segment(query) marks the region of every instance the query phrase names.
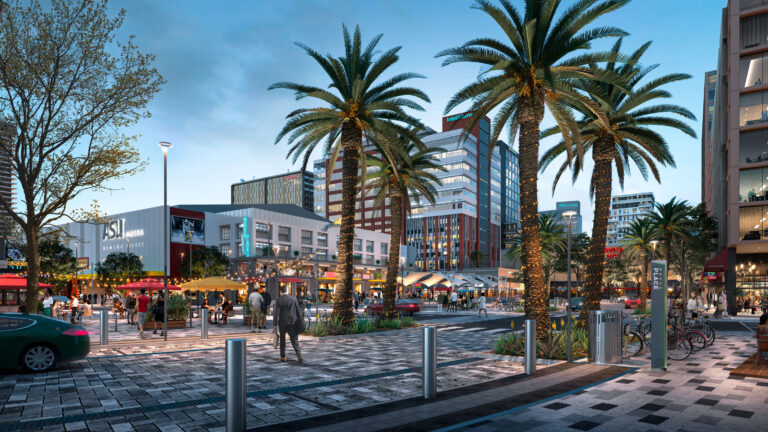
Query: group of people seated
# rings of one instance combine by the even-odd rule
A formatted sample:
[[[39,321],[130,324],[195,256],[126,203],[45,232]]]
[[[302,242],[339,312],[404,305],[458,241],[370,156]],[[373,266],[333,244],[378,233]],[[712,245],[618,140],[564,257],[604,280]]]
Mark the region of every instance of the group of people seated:
[[[234,309],[232,302],[225,297],[223,293],[220,296],[220,302],[214,306],[210,304],[210,303],[206,297],[200,307],[202,311],[202,309],[208,309],[208,323],[214,323],[214,317],[217,311],[221,311],[221,324],[227,324],[227,319],[228,317]]]

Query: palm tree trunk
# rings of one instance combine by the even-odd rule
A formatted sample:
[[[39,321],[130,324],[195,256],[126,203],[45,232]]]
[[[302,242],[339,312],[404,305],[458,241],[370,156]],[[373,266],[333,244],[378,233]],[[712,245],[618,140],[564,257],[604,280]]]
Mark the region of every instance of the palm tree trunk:
[[[606,236],[610,209],[612,178],[612,164],[614,153],[613,142],[598,140],[593,146],[593,159],[595,163],[592,175],[591,185],[594,196],[595,209],[593,223],[592,236],[588,251],[585,289],[583,305],[580,314],[580,319],[586,321],[590,310],[599,310],[602,293],[605,257]]]
[[[540,126],[544,110],[543,95],[535,93],[531,96],[521,97],[519,101],[520,133],[519,143],[520,205],[521,227],[521,249],[524,284],[525,310],[526,318],[535,319],[537,323],[537,334],[539,338],[544,338],[550,329],[550,320],[548,312],[548,290],[544,283],[539,230],[539,221],[537,197],[538,192],[537,187]]]
[[[396,179],[392,178],[389,185],[391,218],[391,231],[389,255],[387,265],[387,274],[385,287],[383,295],[383,315],[390,318],[396,314],[395,302],[396,294],[398,268],[400,256],[400,247],[402,227],[402,193],[399,184]]]
[[[359,159],[360,157],[359,150],[362,146],[362,133],[354,124],[346,123],[342,126],[341,143],[343,151],[342,168],[342,207],[338,251],[338,280],[334,300],[332,316],[339,319],[346,324],[351,322],[354,318],[352,310],[352,299],[354,264],[353,259],[353,248],[355,224],[355,208],[357,189]]]
[[[641,258],[642,267],[641,272],[641,284],[639,296],[640,300],[639,310],[645,311],[646,307],[647,300],[648,282],[648,272],[649,262],[648,257],[646,253],[642,253]]]

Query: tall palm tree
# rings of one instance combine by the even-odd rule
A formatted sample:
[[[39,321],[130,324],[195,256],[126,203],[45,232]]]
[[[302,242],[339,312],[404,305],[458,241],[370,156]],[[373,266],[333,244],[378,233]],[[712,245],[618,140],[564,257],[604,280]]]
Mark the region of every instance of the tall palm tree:
[[[368,143],[376,136],[387,137],[381,142],[396,142],[397,135],[405,136],[415,143],[421,143],[413,128],[422,126],[419,120],[406,113],[405,108],[424,111],[416,100],[429,102],[427,95],[418,89],[398,85],[409,79],[424,77],[414,73],[401,73],[385,80],[381,75],[397,62],[399,47],[380,52],[375,51],[382,34],[375,37],[363,48],[359,27],[351,37],[345,25],[343,29],[344,55],[337,58],[329,54],[324,56],[303,44],[297,44],[321,66],[331,84],[323,88],[289,82],[277,82],[268,88],[294,90],[297,99],[317,98],[323,106],[298,109],[288,114],[286,123],[276,138],[276,143],[288,135],[289,155],[295,161],[303,154],[304,169],[317,145],[323,142],[325,154],[331,154],[331,171],[335,168],[336,159],[342,151],[342,206],[338,253],[338,280],[332,315],[347,323],[352,320],[353,252],[356,195],[361,154],[365,139]],[[386,146],[381,149],[384,157],[391,158],[393,153]],[[365,176],[365,164],[361,174]]]
[[[546,213],[539,216],[539,228],[538,232],[541,240],[541,253],[543,272],[543,277],[548,290],[551,277],[554,271],[555,264],[559,257],[566,251],[567,243],[567,238],[566,229],[561,223],[561,218]],[[513,239],[511,247],[506,253],[507,257],[511,260],[519,259],[522,255],[522,243],[520,235]]]
[[[658,166],[676,166],[673,157],[664,138],[650,127],[663,126],[679,130],[694,138],[697,133],[688,125],[669,114],[691,119],[696,117],[686,108],[657,101],[672,97],[668,91],[661,89],[663,85],[690,78],[688,74],[671,74],[643,82],[648,73],[655,69],[656,65],[645,68],[639,66],[639,61],[651,43],[642,46],[621,63],[608,62],[604,67],[590,66],[595,74],[606,73],[617,77],[617,84],[592,80],[579,80],[573,84],[585,91],[599,108],[599,116],[592,107],[582,105],[577,100],[573,107],[583,115],[578,124],[583,142],[583,152],[577,152],[573,159],[566,157],[558,169],[553,186],[553,191],[565,169],[572,166],[572,177],[574,182],[582,170],[585,157],[590,150],[594,164],[591,178],[590,191],[595,205],[591,243],[589,249],[584,303],[581,313],[583,317],[591,310],[600,309],[600,304],[604,269],[606,240],[614,169],[619,183],[623,187],[625,174],[630,172],[631,163],[635,165],[646,180],[650,172],[660,182]],[[564,154],[569,154],[568,147],[574,146],[564,140],[543,154],[539,169],[544,170],[554,160]],[[614,56],[620,57],[621,38],[610,49]],[[557,126],[543,132],[542,136],[552,135],[561,131]]]
[[[641,275],[640,294],[639,292],[640,302],[639,309],[644,311],[646,308],[648,284],[648,271],[650,264],[650,258],[653,253],[653,241],[657,239],[658,232],[656,227],[649,218],[642,218],[634,221],[624,230],[623,235],[624,239],[621,245],[624,249],[623,253],[632,258],[637,259]]]
[[[569,83],[575,78],[608,79],[594,75],[585,66],[591,63],[611,59],[604,53],[585,53],[595,39],[626,35],[624,31],[614,27],[600,27],[584,30],[596,19],[625,5],[629,0],[581,0],[564,9],[560,7],[560,0],[526,0],[524,14],[520,13],[509,0],[476,0],[473,7],[484,12],[492,18],[505,34],[507,41],[484,37],[473,39],[458,47],[442,51],[436,55],[445,58],[444,65],[460,62],[478,63],[487,71],[478,75],[477,80],[457,92],[447,104],[445,112],[449,112],[464,102],[472,101],[470,110],[474,113],[467,125],[466,131],[472,130],[489,111],[499,108],[492,121],[490,145],[495,145],[504,127],[509,127],[511,143],[519,130],[519,156],[521,206],[522,262],[526,269],[524,273],[526,317],[537,319],[537,331],[544,336],[550,324],[547,308],[547,291],[544,284],[541,256],[541,244],[538,236],[537,179],[540,125],[546,108],[564,132],[563,136],[569,144],[577,144],[579,139],[575,122],[565,102],[582,98]]]
[[[654,208],[654,212],[650,214],[650,219],[653,223],[658,231],[659,236],[662,240],[666,260],[670,264],[672,251],[676,241],[687,239],[689,235],[688,230],[689,229],[688,218],[690,208],[685,200],[679,201],[674,196],[671,200],[665,203],[655,203]]]
[[[389,198],[391,218],[390,246],[387,264],[387,274],[383,297],[383,315],[389,317],[396,313],[395,302],[402,230],[405,215],[411,212],[411,199],[417,204],[422,198],[434,205],[437,195],[436,186],[442,183],[433,173],[437,171],[446,171],[435,156],[445,150],[441,148],[432,148],[420,149],[416,144],[401,135],[398,145],[400,150],[393,156],[394,164],[384,158],[369,155],[368,162],[372,169],[367,176],[367,184],[364,188],[376,191],[374,208],[378,208],[385,199]]]

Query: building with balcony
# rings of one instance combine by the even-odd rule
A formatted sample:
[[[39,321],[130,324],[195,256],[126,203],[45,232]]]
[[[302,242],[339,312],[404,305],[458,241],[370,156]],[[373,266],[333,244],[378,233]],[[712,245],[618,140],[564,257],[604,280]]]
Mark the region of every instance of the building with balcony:
[[[616,248],[621,246],[624,239],[624,230],[634,221],[648,216],[653,212],[655,203],[653,193],[649,192],[632,194],[616,195],[611,197],[611,207],[608,222],[608,227],[606,239],[606,247]]]
[[[312,172],[306,171],[297,171],[258,179],[243,181],[231,185],[231,204],[237,205],[242,204],[286,204],[299,206],[309,211],[314,211],[314,176]]]

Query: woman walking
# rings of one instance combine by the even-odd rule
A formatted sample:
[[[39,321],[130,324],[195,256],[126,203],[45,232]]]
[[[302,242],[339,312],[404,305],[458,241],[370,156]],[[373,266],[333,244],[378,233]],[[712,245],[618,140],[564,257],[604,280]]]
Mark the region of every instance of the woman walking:
[[[478,306],[478,317],[483,317],[481,315],[484,311],[486,319],[488,317],[486,305],[486,300],[485,293],[483,292],[482,291],[479,297],[476,302],[477,302]]]

